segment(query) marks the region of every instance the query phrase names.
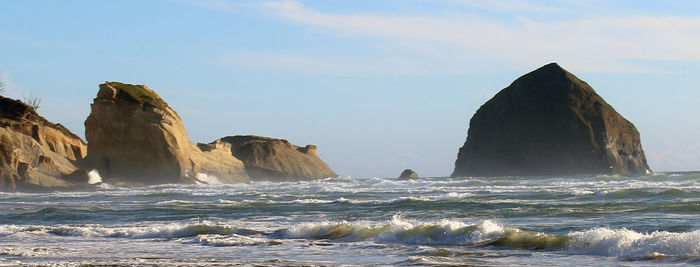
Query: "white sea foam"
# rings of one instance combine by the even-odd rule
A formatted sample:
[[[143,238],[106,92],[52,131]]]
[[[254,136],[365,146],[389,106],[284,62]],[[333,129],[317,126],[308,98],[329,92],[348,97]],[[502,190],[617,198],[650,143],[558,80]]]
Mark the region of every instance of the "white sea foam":
[[[380,224],[363,221],[357,222],[326,222],[301,224],[288,229],[284,233],[284,238],[327,239],[339,239],[345,241],[358,241],[372,239],[379,242],[388,243],[423,244],[429,245],[444,244],[475,244],[496,238],[503,234],[504,228],[491,220],[486,220],[476,224],[468,224],[455,220],[443,220],[435,222],[411,222],[403,219],[399,216],[394,216],[390,221],[384,224]]]
[[[207,234],[228,235],[236,233],[237,228],[231,226],[215,224],[210,222],[204,221],[204,222],[192,224],[181,223],[159,224],[147,226],[121,226],[117,227],[98,225],[81,225],[75,226],[71,225],[57,226],[24,226],[4,225],[0,226],[0,234],[8,235],[14,233],[26,232],[45,233],[63,236],[90,237],[127,238],[135,239],[158,238],[175,238],[192,237]]]
[[[672,233],[663,231],[644,234],[632,230],[624,229],[596,228],[579,232],[575,232],[568,235],[569,239],[567,247],[571,252],[608,256],[635,257],[642,257],[656,254],[673,255],[700,256],[700,230],[682,233]]]
[[[269,240],[262,238],[257,238],[244,236],[235,234],[223,236],[221,235],[214,235],[208,234],[206,235],[199,235],[194,238],[193,243],[198,243],[202,245],[219,247],[220,246],[249,246],[269,244],[270,242]]]
[[[0,255],[6,256],[25,257],[36,257],[50,255],[55,253],[55,249],[48,248],[42,247],[33,247],[27,248],[21,247],[17,247],[11,248],[8,247],[0,249]]]
[[[220,180],[216,177],[212,175],[210,175],[203,173],[197,173],[195,176],[197,180],[198,180],[207,184],[222,184]]]
[[[102,183],[102,179],[99,173],[96,169],[94,169],[88,172],[88,184],[93,184]]]

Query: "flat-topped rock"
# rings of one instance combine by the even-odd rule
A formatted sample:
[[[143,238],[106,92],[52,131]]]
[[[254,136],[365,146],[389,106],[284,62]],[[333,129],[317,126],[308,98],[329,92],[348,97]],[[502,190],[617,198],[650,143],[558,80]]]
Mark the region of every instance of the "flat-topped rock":
[[[241,135],[221,138],[220,141],[231,145],[231,153],[244,163],[246,171],[251,179],[258,180],[286,181],[337,177],[337,174],[322,160],[318,156],[316,152],[317,147],[313,145],[309,145],[302,147],[293,145],[288,140],[265,137],[248,135]]]
[[[619,114],[607,103],[586,83],[553,62],[519,78],[479,108],[470,121],[467,139],[463,147],[459,151],[452,176],[527,176],[550,175],[604,174],[642,174],[650,171],[641,144],[639,134],[634,125]]]

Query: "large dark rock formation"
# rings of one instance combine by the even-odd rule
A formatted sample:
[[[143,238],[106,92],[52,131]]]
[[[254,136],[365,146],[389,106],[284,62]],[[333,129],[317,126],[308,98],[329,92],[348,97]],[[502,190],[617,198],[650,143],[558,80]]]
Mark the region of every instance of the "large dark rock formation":
[[[62,189],[83,185],[88,181],[76,179],[78,168],[75,164],[75,160],[81,159],[86,154],[86,145],[80,138],[61,125],[52,123],[39,115],[33,108],[22,102],[0,96],[0,191],[28,191]],[[63,179],[69,176],[74,179]]]
[[[225,137],[214,142],[223,142],[231,145],[231,151],[233,155],[244,163],[246,171],[252,180],[288,181],[334,177],[338,177],[329,166],[317,156],[315,145],[308,145],[304,147],[295,146],[286,140],[258,136],[246,135],[244,136],[233,136]],[[200,147],[207,146],[200,144]]]
[[[143,85],[135,85],[116,82],[107,82],[100,85],[100,89],[91,107],[91,112],[85,123],[86,137],[88,141],[88,155],[82,164],[97,169],[106,182],[110,180],[127,183],[138,184],[193,183],[203,177],[211,182],[215,176],[218,183],[248,182],[248,177],[244,169],[243,163],[228,153],[215,146],[206,151],[202,151],[189,140],[182,121],[175,111],[152,90]]]
[[[640,141],[640,136],[633,124],[626,120],[608,104],[586,83],[553,62],[519,78],[479,108],[470,121],[467,140],[459,152],[452,176],[529,176],[552,175],[601,174],[635,174],[648,172],[649,168]]]

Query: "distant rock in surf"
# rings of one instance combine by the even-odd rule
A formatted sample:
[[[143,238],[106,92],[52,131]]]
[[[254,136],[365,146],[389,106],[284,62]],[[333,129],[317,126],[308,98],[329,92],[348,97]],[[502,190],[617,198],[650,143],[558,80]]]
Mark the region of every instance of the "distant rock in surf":
[[[463,147],[459,151],[452,176],[527,176],[550,175],[603,174],[641,174],[649,171],[638,133],[634,125],[622,117],[587,84],[555,63],[551,63],[519,78],[479,108],[470,121],[467,139]]]
[[[400,175],[398,178],[398,179],[403,180],[415,179],[419,179],[419,175],[414,171],[410,169],[405,169]]]
[[[76,176],[71,174],[79,171],[74,163],[86,154],[86,144],[77,136],[61,125],[52,123],[41,116],[33,108],[22,102],[0,96],[0,191],[40,191],[56,189],[64,189],[84,184],[80,179],[69,179]]]
[[[97,169],[103,179],[138,184],[195,183],[198,174],[213,176],[223,183],[247,182],[248,178],[242,162],[228,153],[221,153],[221,147],[215,147],[203,152],[189,140],[182,121],[175,111],[152,90],[144,85],[135,85],[116,82],[107,82],[100,85],[100,89],[91,107],[91,113],[85,122],[86,136],[88,143],[88,154],[84,162],[86,166]]]
[[[230,144],[232,154],[244,163],[246,171],[252,180],[289,181],[334,177],[338,176],[324,161],[320,159],[316,153],[316,146],[312,145],[308,145],[304,147],[295,146],[286,140],[266,137],[247,135],[240,135],[221,138],[215,142],[220,142]]]

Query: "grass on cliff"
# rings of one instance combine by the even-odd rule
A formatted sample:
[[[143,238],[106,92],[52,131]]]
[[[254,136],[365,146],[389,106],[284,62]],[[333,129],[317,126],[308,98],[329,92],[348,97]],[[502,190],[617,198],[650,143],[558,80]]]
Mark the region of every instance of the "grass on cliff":
[[[105,83],[119,90],[119,92],[124,94],[129,99],[142,104],[162,108],[168,106],[165,102],[156,95],[154,93],[150,92],[140,85],[136,85],[128,84],[117,82],[107,82]]]

